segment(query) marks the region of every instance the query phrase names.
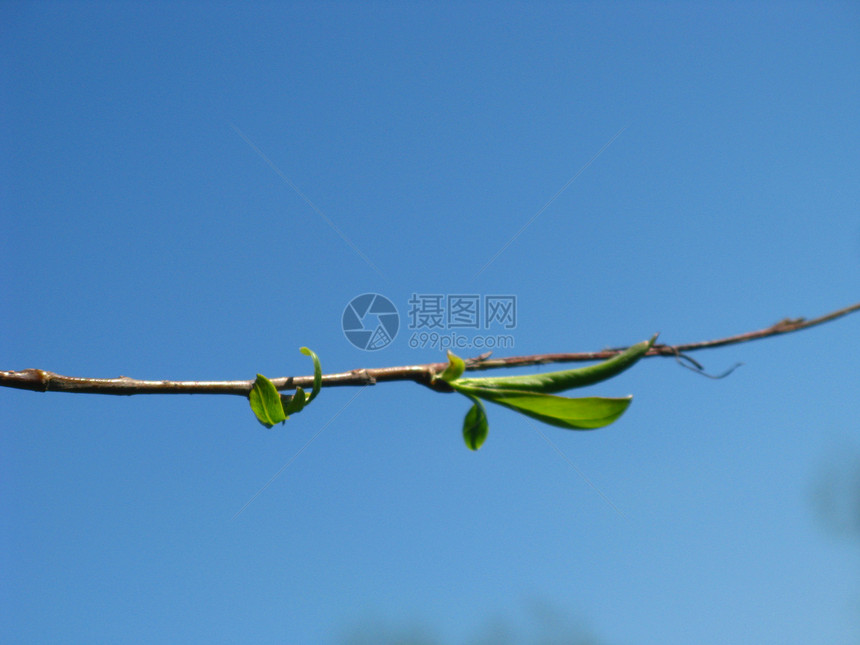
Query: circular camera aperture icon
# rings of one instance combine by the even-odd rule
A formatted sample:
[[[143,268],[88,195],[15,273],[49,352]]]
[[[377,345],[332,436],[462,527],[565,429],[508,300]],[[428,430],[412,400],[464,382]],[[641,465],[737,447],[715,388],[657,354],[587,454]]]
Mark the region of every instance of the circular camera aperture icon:
[[[368,293],[360,295],[352,299],[344,310],[342,318],[342,327],[344,334],[351,344],[360,349],[370,351],[381,349],[389,345],[397,335],[399,328],[399,314],[394,304],[387,298],[379,294]]]

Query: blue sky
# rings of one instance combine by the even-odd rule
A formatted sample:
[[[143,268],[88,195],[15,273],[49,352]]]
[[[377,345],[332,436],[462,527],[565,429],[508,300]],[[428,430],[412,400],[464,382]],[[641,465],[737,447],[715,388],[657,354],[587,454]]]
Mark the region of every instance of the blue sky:
[[[410,348],[409,301],[413,295],[516,295],[514,346],[496,355],[589,350],[631,344],[659,331],[664,343],[690,342],[761,328],[788,316],[814,316],[857,301],[860,290],[860,11],[853,3],[287,4],[3,3],[0,7],[0,188],[3,272],[0,369],[44,368],[68,375],[215,380],[310,373],[301,345],[318,352],[325,372],[442,360],[440,345]],[[695,355],[712,373],[745,363],[726,380],[706,380],[665,359],[650,359],[588,393],[636,396],[624,418],[606,429],[581,434],[531,423],[504,408],[489,407],[490,438],[477,454],[466,450],[459,432],[468,401],[408,383],[324,390],[312,406],[272,431],[260,427],[240,397],[184,396],[107,397],[0,390],[1,633],[5,642],[357,643],[361,642],[518,643],[589,634],[595,643],[855,643],[860,632],[858,540],[831,532],[816,509],[816,486],[858,455],[858,317],[800,333]],[[363,351],[346,340],[340,325],[347,303],[364,292],[387,296],[401,315],[398,336],[382,350]]]

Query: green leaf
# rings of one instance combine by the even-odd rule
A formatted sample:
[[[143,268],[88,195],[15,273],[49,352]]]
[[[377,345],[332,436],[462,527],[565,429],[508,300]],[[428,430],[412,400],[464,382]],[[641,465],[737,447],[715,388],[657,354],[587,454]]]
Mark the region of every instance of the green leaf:
[[[294,395],[280,395],[284,411],[288,415],[300,412],[309,402],[308,397],[301,387],[297,387]]]
[[[290,414],[298,413],[312,401],[320,391],[322,382],[322,372],[320,362],[316,354],[306,347],[300,348],[301,353],[312,358],[314,366],[314,375],[312,392],[308,394],[300,387],[296,387],[296,392],[292,395],[283,395],[279,393],[271,380],[259,374],[249,395],[250,405],[260,423],[269,428],[286,420]]]
[[[568,429],[585,430],[607,426],[619,418],[631,403],[632,396],[617,398],[591,397],[579,398],[570,398],[534,392],[526,392],[514,390],[485,389],[462,386],[455,382],[451,387],[471,398],[478,397],[509,408],[548,424]]]
[[[321,389],[322,379],[322,372],[320,362],[317,355],[313,351],[306,347],[301,347],[300,349],[301,353],[312,358],[314,365],[314,380],[311,394],[307,399],[307,403],[310,403],[317,395]]]
[[[448,350],[447,355],[449,360],[449,364],[443,372],[438,377],[447,382],[450,382],[458,379],[465,372],[465,364],[463,360]]]
[[[598,364],[576,369],[521,376],[460,379],[456,382],[463,386],[487,389],[512,390],[549,394],[589,385],[611,378],[632,367],[651,348],[657,337],[655,334],[650,340],[637,343],[620,354]]]
[[[285,421],[287,417],[282,406],[280,395],[271,380],[258,373],[255,383],[249,395],[250,405],[260,423],[268,428]]]
[[[471,397],[473,405],[467,413],[464,420],[463,429],[463,435],[465,443],[470,450],[476,451],[482,446],[488,435],[488,422],[485,410],[483,405],[477,398]]]

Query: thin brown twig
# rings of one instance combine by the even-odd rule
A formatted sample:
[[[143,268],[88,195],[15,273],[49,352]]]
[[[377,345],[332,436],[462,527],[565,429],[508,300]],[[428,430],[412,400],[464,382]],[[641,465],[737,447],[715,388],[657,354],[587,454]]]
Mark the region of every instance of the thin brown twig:
[[[43,392],[52,391],[120,395],[147,394],[227,394],[247,396],[254,384],[254,380],[222,381],[199,381],[141,380],[123,376],[115,378],[91,378],[66,376],[39,369],[27,369],[18,371],[0,371],[0,387],[4,387]],[[661,356],[683,357],[689,352],[741,343],[798,331],[828,322],[860,310],[860,302],[813,319],[787,318],[766,328],[719,339],[676,345],[657,344],[649,350],[645,357]],[[322,376],[323,387],[342,386],[364,386],[386,381],[413,381],[440,391],[451,391],[450,386],[436,377],[448,363],[430,363],[417,365],[359,369]],[[589,352],[541,354],[492,359],[485,355],[466,360],[466,370],[481,370],[546,364],[600,360],[612,357],[627,348],[622,347]],[[313,376],[271,378],[278,390],[291,390],[297,387],[310,388],[313,383]]]

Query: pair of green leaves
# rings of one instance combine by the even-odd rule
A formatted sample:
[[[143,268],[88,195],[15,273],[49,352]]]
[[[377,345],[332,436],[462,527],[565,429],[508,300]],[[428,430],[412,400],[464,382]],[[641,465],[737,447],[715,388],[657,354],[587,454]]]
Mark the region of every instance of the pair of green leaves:
[[[259,422],[266,427],[270,428],[279,423],[283,423],[291,414],[298,413],[314,399],[321,389],[322,373],[320,362],[316,354],[307,347],[300,348],[301,353],[312,358],[314,366],[314,377],[312,391],[309,395],[299,386],[293,395],[284,395],[280,394],[271,380],[259,373],[249,395],[250,405]]]
[[[610,378],[633,366],[653,346],[656,336],[632,346],[623,352],[598,364],[582,368],[526,376],[481,378],[460,378],[465,370],[464,361],[448,351],[449,365],[438,377],[445,381],[455,390],[468,397],[473,403],[464,420],[463,434],[466,445],[472,450],[479,449],[488,436],[487,416],[481,399],[501,405],[548,424],[568,429],[585,430],[607,426],[619,418],[631,403],[632,396],[617,398],[592,397],[578,398],[559,397],[553,394],[574,388],[587,386]]]

